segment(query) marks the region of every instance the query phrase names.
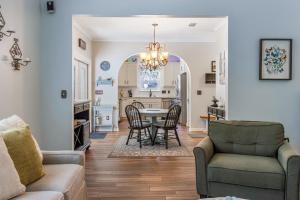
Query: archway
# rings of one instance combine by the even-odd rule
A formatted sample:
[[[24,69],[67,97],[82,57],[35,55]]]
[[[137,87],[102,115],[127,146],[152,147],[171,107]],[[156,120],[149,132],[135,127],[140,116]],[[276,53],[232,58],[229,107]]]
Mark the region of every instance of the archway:
[[[184,126],[191,126],[191,105],[190,101],[191,97],[191,75],[189,67],[186,61],[180,56],[173,53],[169,53],[169,63],[160,69],[159,72],[155,72],[155,77],[148,77],[152,75],[142,73],[139,58],[139,53],[134,53],[125,58],[118,71],[118,80],[119,120],[126,117],[124,108],[126,104],[130,104],[135,98],[143,99],[144,98],[149,98],[150,92],[151,90],[152,97],[163,99],[160,107],[158,101],[154,101],[150,107],[158,107],[167,108],[169,104],[166,99],[170,99],[173,101],[180,101],[183,107],[183,112],[181,121]],[[180,83],[186,87],[181,88],[178,81],[180,77],[185,78],[185,83]],[[145,105],[149,108],[149,103]]]

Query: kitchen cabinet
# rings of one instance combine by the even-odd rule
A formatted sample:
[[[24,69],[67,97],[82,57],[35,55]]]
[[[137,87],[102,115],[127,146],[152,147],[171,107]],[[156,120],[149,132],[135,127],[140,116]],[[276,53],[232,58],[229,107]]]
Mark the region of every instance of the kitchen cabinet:
[[[170,63],[164,67],[164,86],[167,87],[175,87],[177,82],[177,78],[180,73],[180,65],[177,63]]]
[[[137,67],[136,63],[127,63],[122,66],[119,73],[119,85],[122,86],[133,86],[131,87],[137,86]]]
[[[126,106],[131,104],[135,101],[138,101],[142,103],[145,107],[146,108],[162,108],[162,98],[121,98],[119,104],[119,112],[120,118],[126,118],[126,114],[125,109]]]

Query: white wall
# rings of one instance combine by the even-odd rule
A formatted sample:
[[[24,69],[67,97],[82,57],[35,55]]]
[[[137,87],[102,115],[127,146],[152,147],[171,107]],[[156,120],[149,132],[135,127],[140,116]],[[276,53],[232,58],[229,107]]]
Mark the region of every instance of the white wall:
[[[40,13],[39,0],[0,0],[1,9],[0,10],[6,22],[6,26],[1,31],[5,31],[9,29],[16,31],[11,38],[4,37],[2,41],[0,41],[0,119],[16,114],[23,118],[29,124],[34,134],[40,142],[42,134],[40,127],[40,85],[40,51],[39,47],[40,43]],[[33,61],[26,67],[21,67],[21,71],[14,71],[10,63],[11,61],[11,57],[9,51],[14,42],[13,38],[18,38],[20,47],[24,57],[29,57]],[[6,56],[9,60],[5,60]]]
[[[228,110],[228,23],[225,23],[218,29],[217,34],[217,44],[216,51],[218,51],[215,59],[216,63],[216,98],[220,101],[218,105],[225,105],[225,108],[227,112]],[[225,54],[225,67],[224,65],[225,71],[225,82],[224,84],[220,84],[220,54],[224,57],[224,52]]]
[[[71,39],[72,33],[72,15],[81,14],[112,17],[117,16],[148,15],[160,14],[180,17],[197,16],[229,16],[229,48],[228,97],[229,119],[268,120],[281,122],[285,125],[287,137],[290,137],[291,143],[295,145],[300,149],[300,126],[298,114],[300,109],[299,99],[300,71],[297,67],[300,63],[300,57],[293,56],[293,81],[259,81],[258,77],[259,71],[259,39],[268,37],[277,38],[294,38],[294,55],[297,55],[300,45],[298,41],[300,41],[299,13],[300,1],[296,0],[263,0],[242,1],[230,0],[223,1],[217,0],[189,0],[185,1],[179,0],[154,0],[150,1],[130,0],[125,1],[113,0],[64,0],[56,2],[57,11],[54,15],[42,14],[42,65],[41,78],[42,106],[44,114],[42,118],[42,124],[43,134],[52,135],[56,140],[60,141],[56,144],[48,145],[52,149],[62,149],[67,148],[64,134],[71,133],[72,129],[68,125],[72,119],[72,103],[70,99],[64,100],[59,99],[59,89],[64,88],[71,92],[72,84],[72,43]],[[197,103],[201,104],[200,99],[196,98]],[[192,84],[197,85],[199,80]],[[41,0],[42,4],[47,0]]]
[[[210,100],[215,94],[215,85],[205,84],[205,73],[210,71],[210,62],[215,57],[216,53],[215,49],[217,45],[214,43],[166,43],[167,48],[171,55],[172,54],[181,57],[187,64],[191,73],[191,107],[193,108],[191,111],[191,130],[197,130],[205,128],[205,123],[200,120],[200,115],[206,114],[208,105],[210,105]],[[124,61],[129,57],[136,54],[137,52],[141,52],[146,45],[146,43],[142,43],[136,42],[137,43],[119,42],[93,42],[93,60],[96,71],[95,73],[95,77],[102,76],[103,79],[112,77],[115,83],[113,87],[105,86],[108,88],[102,88],[105,91],[101,98],[101,104],[112,104],[116,107],[118,107],[118,72]],[[100,70],[99,65],[104,60],[110,61],[111,65],[111,69],[106,72]],[[196,90],[202,90],[202,95],[200,96],[196,94]],[[115,115],[116,119],[118,116],[118,110],[116,110]],[[115,120],[115,126],[117,126],[117,120]]]

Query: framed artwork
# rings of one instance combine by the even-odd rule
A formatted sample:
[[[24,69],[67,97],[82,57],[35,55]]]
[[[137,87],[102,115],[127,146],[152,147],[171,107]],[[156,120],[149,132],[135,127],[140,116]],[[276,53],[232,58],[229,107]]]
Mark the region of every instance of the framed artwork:
[[[226,70],[225,72],[226,68],[226,51],[220,53],[219,64],[219,69],[218,76],[219,74],[218,80],[219,78],[219,84],[221,85],[225,85],[226,83]]]
[[[292,39],[260,39],[260,57],[259,80],[292,80]]]
[[[211,61],[211,72],[214,72],[215,74],[216,70],[216,61]]]

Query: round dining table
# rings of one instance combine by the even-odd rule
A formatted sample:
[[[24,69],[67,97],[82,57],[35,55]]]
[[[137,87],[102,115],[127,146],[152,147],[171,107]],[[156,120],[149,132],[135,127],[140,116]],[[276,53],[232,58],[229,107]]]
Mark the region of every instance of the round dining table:
[[[151,122],[152,124],[157,122],[157,118],[160,117],[166,117],[169,110],[167,109],[151,108],[147,108],[143,109],[139,109],[140,114],[143,116],[151,118]],[[152,126],[151,134],[153,135],[153,134],[155,130],[154,131],[154,126]]]

